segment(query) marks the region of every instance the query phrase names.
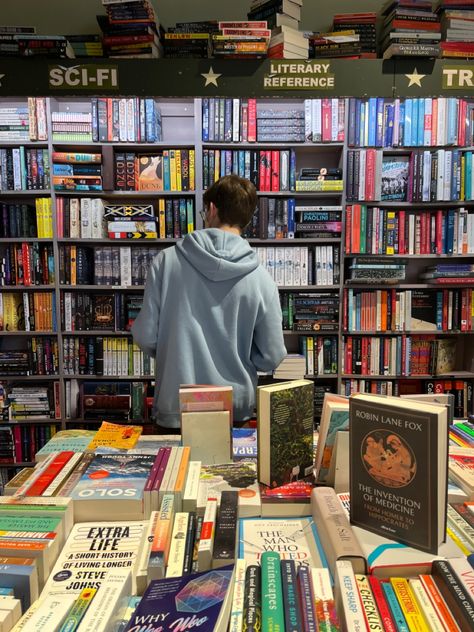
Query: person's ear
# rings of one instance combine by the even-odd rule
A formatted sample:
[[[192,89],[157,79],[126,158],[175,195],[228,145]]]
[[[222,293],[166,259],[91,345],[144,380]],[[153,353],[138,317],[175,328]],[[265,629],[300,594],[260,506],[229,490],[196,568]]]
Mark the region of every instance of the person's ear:
[[[215,220],[219,218],[217,206],[212,202],[210,202],[208,209],[208,223],[213,224]]]

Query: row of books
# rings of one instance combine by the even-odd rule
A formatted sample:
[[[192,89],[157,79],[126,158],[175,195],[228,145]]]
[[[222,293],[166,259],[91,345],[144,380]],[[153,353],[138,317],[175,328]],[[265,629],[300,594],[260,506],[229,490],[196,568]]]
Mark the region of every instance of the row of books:
[[[20,386],[14,383],[10,384],[0,385],[0,413],[3,420],[12,422],[25,420],[38,419],[46,420],[55,418],[57,414],[58,400],[58,389],[47,385],[24,385]],[[32,459],[19,459],[19,461],[27,461]],[[33,458],[37,450],[34,450],[32,456]]]
[[[413,395],[423,393],[434,395],[443,394],[452,394],[454,399],[454,417],[459,418],[467,418],[472,408],[473,399],[472,382],[468,380],[457,379],[415,380],[408,380],[404,382],[403,379],[398,380],[374,379],[369,377],[360,379],[342,379],[342,395],[348,396],[358,392],[394,396],[399,396],[405,394],[411,394]]]
[[[473,196],[472,175],[472,152],[468,151],[462,153],[458,150],[413,151],[407,156],[383,156],[381,150],[372,149],[348,150],[346,193],[348,200],[373,201],[398,201],[421,202],[471,200]]]
[[[349,114],[348,145],[352,147],[386,147],[437,146],[444,145],[473,146],[473,104],[470,100],[453,97],[392,99],[380,97],[374,97],[367,99],[349,98],[348,109]]]
[[[9,332],[18,331],[47,331],[54,332],[57,330],[56,321],[56,295],[52,292],[0,292],[0,331],[5,331]]]
[[[441,19],[441,28],[443,41],[440,42],[441,53],[441,57],[448,58],[457,58],[461,57],[472,58],[473,48],[472,18],[474,17],[472,6],[469,2],[461,2],[455,6],[439,4],[438,9]]]
[[[50,172],[49,153],[47,149],[25,147],[22,145],[18,147],[6,148],[0,148],[0,189],[7,191],[42,190],[46,190],[50,188]]]
[[[412,255],[419,254],[458,255],[474,253],[474,215],[464,208],[417,211],[386,209],[358,204],[346,206],[345,249],[347,254],[401,255],[406,254]]]
[[[421,2],[408,5],[400,3],[382,8],[382,16],[383,24],[381,36],[382,42],[382,50],[384,59],[401,56],[439,57],[440,22],[439,16],[430,4]],[[413,36],[419,34],[426,37],[421,40],[415,37],[411,40],[406,37],[391,38],[390,34],[407,33]],[[413,39],[417,40],[413,44]]]
[[[300,348],[305,360],[305,375],[310,376],[336,375],[338,370],[338,342],[336,337],[314,336],[300,336]]]
[[[340,300],[338,295],[330,292],[306,292],[304,293],[280,292],[280,301],[282,312],[283,324],[283,329],[287,330],[302,331],[311,331],[317,333],[330,332],[334,332],[338,330]]]
[[[286,286],[327,285],[337,285],[340,281],[340,253],[339,246],[328,245],[330,246],[315,246],[311,248],[306,246],[298,247],[255,247],[259,262],[270,274],[277,284],[282,287]]]
[[[67,332],[93,330],[116,331],[120,332],[129,331],[142,306],[143,300],[143,295],[119,293],[102,293],[69,292],[65,291],[61,297],[61,325],[63,330]]]
[[[24,141],[47,141],[46,101],[44,97],[29,97],[26,105],[15,105],[11,104],[0,107],[0,141],[3,140],[9,141],[13,140]]]
[[[145,284],[147,273],[152,260],[160,251],[155,247],[148,247],[132,248],[128,246],[110,246],[86,247],[70,245],[66,245],[60,248],[59,273],[60,283],[64,285],[103,285],[133,287]]]
[[[334,15],[332,29],[335,34],[342,31],[344,33],[353,31],[355,35],[359,35],[360,55],[361,58],[374,58],[377,56],[376,41],[376,25],[377,15],[373,12],[361,12],[357,13],[340,13]]]
[[[54,256],[52,244],[41,244],[36,242],[32,244],[23,242],[21,245],[9,244],[0,247],[0,286],[23,286],[28,287],[36,285],[53,285],[55,281]]]
[[[341,99],[304,99],[304,110],[265,109],[256,99],[249,99],[245,102],[238,98],[204,98],[202,104],[202,142],[316,142],[344,142],[344,132],[345,101]]]
[[[34,461],[36,451],[43,447],[57,431],[57,426],[54,424],[48,425],[44,423],[40,425],[22,425],[0,426],[0,434],[2,437],[2,447],[0,451],[0,463],[4,466],[11,464],[21,463]]]
[[[88,381],[73,379],[68,379],[65,384],[65,404],[66,420],[84,420],[88,422],[96,421],[98,425],[105,416],[111,422],[122,423],[132,421],[144,427],[150,420],[149,412],[153,396],[153,387],[150,381],[143,382],[139,381],[113,380]],[[87,430],[92,430],[91,425]]]
[[[144,375],[153,377],[155,373],[155,359],[145,353],[128,337],[111,337],[63,336],[63,367],[65,375],[90,375],[119,376],[140,376]]]
[[[25,237],[36,237],[38,232],[38,219],[35,207],[31,205],[27,204],[1,203],[1,209],[0,238]]]
[[[115,179],[115,186],[118,191],[136,190],[141,191],[193,191],[195,187],[195,149],[164,149],[157,154],[137,154],[132,152],[124,153],[115,153],[114,159]]]
[[[146,0],[139,0],[132,3],[103,3],[106,9],[106,16],[97,16],[97,20],[103,34],[104,51],[109,58],[155,58],[160,56],[160,48],[157,34],[160,27],[158,18],[152,4]]]
[[[59,364],[58,343],[56,339],[44,336],[38,337],[33,336],[24,342],[26,349],[22,351],[12,351],[4,350],[0,351],[0,373],[5,376],[58,375]]]
[[[432,339],[428,336],[387,336],[382,338],[371,336],[345,336],[343,342],[342,357],[343,365],[341,369],[343,374],[348,374],[368,376],[388,376],[439,375],[453,373],[456,363],[456,351],[457,341],[453,339]]]
[[[146,143],[158,142],[162,140],[162,131],[161,110],[157,102],[153,98],[134,97],[130,98],[92,98],[90,102],[91,110],[79,111],[52,111],[52,139],[53,141],[123,142]]]
[[[441,290],[397,290],[393,289],[368,291],[348,289],[344,290],[343,328],[346,332],[401,331],[472,331],[474,323],[474,293],[471,287],[467,289]]]

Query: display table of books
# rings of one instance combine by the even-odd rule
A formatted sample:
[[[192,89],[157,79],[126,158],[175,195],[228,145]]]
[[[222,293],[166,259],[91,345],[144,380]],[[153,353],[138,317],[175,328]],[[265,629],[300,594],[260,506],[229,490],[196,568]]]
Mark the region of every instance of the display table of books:
[[[234,433],[233,461],[207,463],[198,458],[200,445],[182,445],[180,435],[141,435],[141,428],[104,422],[98,431],[70,430],[57,433],[36,455],[36,466],[23,469],[5,488],[5,496],[0,497],[0,631],[47,632],[146,632],[172,630],[238,631],[397,630],[473,630],[474,619],[474,495],[465,482],[472,474],[474,431],[469,422],[451,424],[448,456],[449,403],[405,400],[393,397],[358,395],[347,398],[326,394],[314,470],[313,465],[313,427],[304,420],[311,414],[312,388],[300,380],[259,388],[258,429],[243,428]],[[334,459],[348,470],[350,484],[343,492],[333,489]],[[344,446],[338,435],[349,432],[349,454],[336,446]],[[457,494],[447,486],[447,470],[458,483]],[[254,457],[257,434],[259,458]],[[456,501],[445,507],[453,492]]]

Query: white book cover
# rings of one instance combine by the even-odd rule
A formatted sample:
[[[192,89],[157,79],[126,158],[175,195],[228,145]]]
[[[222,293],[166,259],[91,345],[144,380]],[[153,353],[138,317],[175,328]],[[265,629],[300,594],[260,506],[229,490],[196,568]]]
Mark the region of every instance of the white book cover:
[[[163,477],[161,482],[159,491],[158,496],[158,505],[161,506],[164,494],[168,492],[170,478],[172,473],[179,449],[178,447],[172,446],[170,454]]]
[[[19,621],[18,625],[23,632],[57,632],[60,628],[68,612],[75,600],[76,595],[70,594],[65,594],[61,596],[49,595],[39,601],[38,607],[30,618],[22,626],[22,620]]]
[[[113,571],[108,571],[105,581],[101,583],[88,608],[80,624],[80,632],[108,632],[114,629],[114,623],[121,619],[127,605],[127,597],[132,593],[132,576],[129,569],[117,569]]]
[[[233,110],[232,131],[232,142],[240,142],[240,98],[233,98],[233,105],[232,112]]]
[[[90,585],[84,581],[84,572],[88,569],[94,569],[98,574],[96,579],[105,581],[107,572],[119,569],[129,570],[135,575],[138,560],[144,543],[144,536],[148,525],[147,521],[134,521],[130,522],[101,522],[79,523],[74,526],[56,562],[41,595],[52,594],[66,595],[71,593],[77,595]]]
[[[312,99],[304,99],[304,110],[305,114],[304,118],[305,122],[305,142],[312,142]]]
[[[443,149],[439,149],[437,152],[438,161],[437,166],[437,172],[436,195],[436,199],[440,201],[444,200],[444,186],[445,164],[445,157],[446,151]]]
[[[185,489],[184,491],[182,505],[183,510],[188,512],[196,510],[199,486],[201,467],[201,461],[190,461],[188,471]]]
[[[148,584],[147,574],[148,562],[153,541],[154,535],[160,512],[158,511],[151,511],[143,546],[136,567],[137,568],[136,575],[137,594],[142,595]]]
[[[97,239],[102,239],[107,237],[107,232],[104,220],[104,203],[102,199],[98,198],[94,198],[91,200],[92,218],[92,238]]]
[[[394,102],[394,118],[393,133],[392,146],[396,148],[399,144],[399,136],[400,114],[400,100],[398,97]]]
[[[344,560],[337,560],[335,572],[335,593],[336,609],[340,620],[347,632],[366,632],[367,629],[365,621],[364,611],[359,598],[358,589],[352,565],[350,561]]]
[[[438,110],[437,133],[437,144],[442,145],[446,144],[447,125],[446,124],[446,97],[438,97]]]
[[[289,170],[290,154],[289,150],[282,150],[280,153],[280,191],[289,191]]]
[[[217,500],[209,499],[206,504],[198,548],[198,566],[200,571],[210,570],[211,566],[215,532],[217,509]]]
[[[275,279],[275,248],[273,247],[267,247],[265,248],[264,248],[266,256],[266,266],[265,266],[267,270],[273,279],[274,281]]]
[[[339,98],[332,98],[331,101],[331,141],[335,143],[338,139],[339,115]]]
[[[10,627],[13,627],[21,617],[22,613],[21,601],[11,596],[0,596],[0,610],[9,612],[11,615],[12,622]]]
[[[416,578],[409,578],[409,586],[413,593],[417,604],[422,613],[422,615],[429,628],[430,632],[444,632],[445,628],[438,615],[436,610],[432,604],[424,587],[420,579]]]
[[[167,485],[167,489],[164,489],[165,492],[173,493],[175,492],[176,482],[184,452],[184,447],[177,447],[176,457],[174,462],[172,471],[170,473],[170,477]]]
[[[423,178],[422,197],[422,201],[426,202],[430,201],[431,177],[431,159],[432,155],[430,151],[423,151]]]
[[[236,560],[235,567],[233,592],[232,603],[229,627],[229,632],[242,632],[244,607],[245,587],[246,561],[240,558]]]
[[[134,97],[126,99],[127,103],[127,142],[135,142],[135,106]]]
[[[189,518],[189,513],[185,512],[177,512],[175,515],[171,538],[171,542],[166,571],[166,578],[182,576],[183,572],[184,558],[185,556],[186,540]]]
[[[120,282],[122,286],[128,287],[132,287],[132,262],[131,247],[120,247]]]
[[[301,285],[306,287],[309,283],[308,274],[309,276],[309,265],[308,258],[309,254],[308,247],[301,247]]]
[[[80,202],[81,229],[81,238],[88,239],[92,238],[92,221],[91,202],[91,198],[82,198]]]
[[[446,201],[450,200],[451,196],[451,183],[453,175],[452,172],[452,151],[448,150],[445,150],[444,159],[444,165],[443,188],[443,196],[441,199]]]
[[[276,246],[275,251],[275,281],[278,286],[283,286],[285,283],[285,248]]]
[[[315,277],[316,285],[323,285],[322,276],[322,258],[321,247],[316,245],[315,250]]]
[[[292,249],[293,269],[293,285],[300,286],[302,285],[301,280],[301,255],[302,247],[296,247]]]
[[[294,262],[293,257],[292,248],[286,247],[288,248],[284,248],[285,259],[284,260],[284,268],[285,272],[284,279],[285,280],[284,285],[286,286],[290,286],[294,285]]]
[[[70,213],[70,231],[69,229],[70,238],[81,238],[80,211],[80,200],[77,198],[71,198],[69,203]]]
[[[312,99],[312,141],[318,143],[322,141],[322,99]]]
[[[360,155],[360,159],[359,166],[360,164],[359,173],[359,183],[358,199],[364,202],[365,198],[365,184],[366,154],[366,150],[361,149],[359,153]]]
[[[127,142],[127,99],[121,98],[119,101],[119,142]]]

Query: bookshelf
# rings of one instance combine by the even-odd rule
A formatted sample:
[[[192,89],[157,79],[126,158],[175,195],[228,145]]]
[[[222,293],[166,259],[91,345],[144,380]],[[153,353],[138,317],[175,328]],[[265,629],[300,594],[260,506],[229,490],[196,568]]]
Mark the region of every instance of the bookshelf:
[[[69,140],[52,139],[52,122],[64,115],[93,115],[93,100],[90,96],[44,98],[48,136],[42,141],[0,140],[0,148],[44,149],[51,159],[54,152],[101,153],[103,191],[56,191],[53,185],[43,189],[1,191],[0,204],[34,206],[36,198],[51,199],[52,221],[50,237],[21,237],[22,242],[31,248],[49,248],[54,264],[54,282],[27,286],[8,285],[1,288],[1,293],[38,294],[48,292],[53,294],[55,331],[0,331],[0,352],[25,348],[32,341],[53,339],[57,347],[57,370],[51,375],[0,375],[0,382],[10,385],[50,385],[56,418],[49,420],[31,420],[35,427],[53,425],[57,428],[93,426],[96,422],[71,411],[70,401],[82,383],[93,381],[133,382],[153,386],[153,371],[136,370],[139,365],[131,366],[136,375],[95,375],[82,363],[80,371],[66,366],[65,350],[78,349],[82,339],[122,340],[131,345],[131,333],[121,326],[105,331],[91,324],[87,330],[66,328],[64,324],[64,302],[66,293],[80,311],[80,300],[96,301],[96,297],[112,296],[114,300],[144,292],[144,281],[134,284],[98,282],[67,283],[61,266],[74,248],[85,248],[88,254],[110,247],[120,255],[124,250],[159,249],[176,244],[177,237],[140,240],[66,236],[58,231],[58,209],[76,199],[102,200],[111,204],[152,204],[158,216],[158,199],[173,201],[180,198],[192,201],[194,227],[203,227],[199,212],[204,189],[203,168],[209,170],[209,152],[234,152],[232,160],[237,161],[235,152],[254,154],[281,152],[293,159],[294,174],[302,168],[342,169],[342,178],[347,186],[349,154],[372,149],[382,158],[410,157],[423,146],[384,147],[355,142],[351,135],[351,99],[334,100],[344,104],[343,119],[344,139],[331,139],[326,142],[296,141],[273,142],[269,141],[203,140],[203,116],[206,106],[205,98],[154,98],[161,112],[162,137],[157,142]],[[363,204],[369,213],[382,211],[417,215],[439,211],[444,215],[452,211],[471,208],[471,200],[414,201],[373,199],[363,200],[347,195],[347,188],[335,191],[304,191],[282,190],[272,185],[258,188],[259,205],[272,203],[286,212],[294,199],[295,206],[342,206],[342,228],[340,236],[262,238],[258,224],[248,238],[253,247],[261,251],[262,263],[269,260],[267,250],[280,248],[299,258],[306,249],[315,258],[317,248],[338,248],[340,275],[331,284],[321,285],[313,274],[295,284],[289,278],[278,284],[284,306],[301,294],[311,292],[334,298],[339,307],[338,321],[332,329],[296,331],[284,321],[284,335],[289,352],[298,352],[309,338],[317,348],[318,341],[332,340],[331,357],[335,364],[329,372],[319,372],[314,360],[306,366],[316,368],[305,376],[313,378],[320,395],[324,389],[348,393],[363,382],[365,388],[391,393],[401,386],[407,390],[445,387],[450,382],[466,382],[464,405],[472,405],[472,386],[474,378],[472,327],[465,330],[449,327],[438,330],[413,329],[383,331],[379,328],[349,329],[345,325],[347,291],[372,294],[380,291],[437,293],[471,291],[471,286],[432,285],[419,277],[424,269],[441,261],[474,263],[474,252],[456,254],[408,253],[390,255],[391,261],[407,260],[405,278],[393,285],[349,282],[351,264],[360,256],[383,262],[388,255],[355,252],[349,247],[346,208]],[[429,373],[411,375],[375,373],[364,375],[344,369],[344,354],[349,337],[382,340],[401,338],[457,339],[458,351],[456,366],[446,376]],[[126,152],[146,155],[171,149],[187,151],[194,150],[195,168],[195,186],[185,191],[144,191],[116,190],[114,170],[117,154]],[[256,101],[256,110],[273,109],[279,113],[291,110],[305,114],[305,98],[263,98]],[[19,242],[16,237],[0,237],[0,256]],[[26,98],[5,98],[1,103],[13,108],[26,105]],[[440,149],[457,150],[457,145],[429,145],[430,155]],[[459,148],[462,156],[472,151],[471,138],[466,136],[467,145]],[[333,123],[340,133],[341,111]],[[19,427],[28,427],[28,422],[13,422]],[[240,108],[252,99],[241,99]],[[395,103],[395,99],[385,99],[385,103]],[[317,262],[310,260],[313,271]]]

